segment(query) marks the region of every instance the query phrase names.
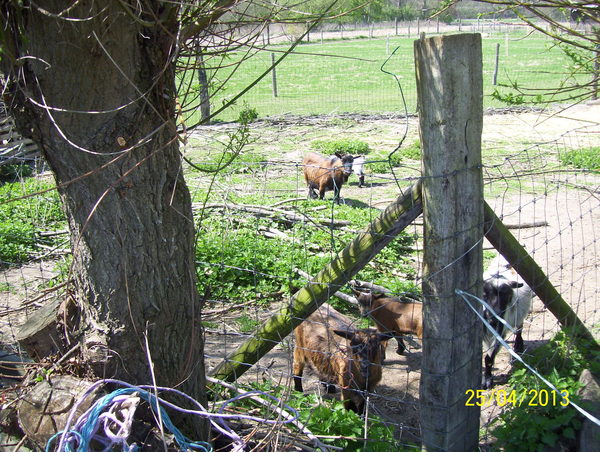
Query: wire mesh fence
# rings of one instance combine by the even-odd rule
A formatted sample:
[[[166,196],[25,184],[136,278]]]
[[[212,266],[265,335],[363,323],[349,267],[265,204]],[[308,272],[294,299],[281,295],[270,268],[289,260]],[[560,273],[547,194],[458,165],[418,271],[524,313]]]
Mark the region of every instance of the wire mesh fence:
[[[209,87],[213,96],[210,101],[213,114],[241,92],[250,89],[232,107],[216,115],[212,120],[223,121],[237,120],[240,112],[247,106],[255,109],[261,118],[278,117],[282,115],[315,115],[353,113],[385,114],[392,115],[405,109],[411,114],[416,112],[416,88],[413,80],[415,72],[413,44],[422,32],[428,36],[461,33],[481,33],[483,41],[484,108],[498,108],[506,105],[498,98],[508,98],[518,103],[524,89],[526,101],[543,99],[558,102],[563,99],[548,94],[560,86],[572,86],[577,80],[582,86],[590,81],[592,76],[575,69],[576,64],[564,50],[548,37],[528,27],[510,22],[472,20],[448,25],[430,21],[403,23],[384,23],[366,27],[357,25],[335,30],[326,28],[309,34],[283,61],[277,62],[290,47],[290,41],[299,38],[305,30],[296,26],[273,26],[270,33],[264,32],[251,49],[245,49],[229,56],[226,61],[206,59],[204,65]],[[183,106],[184,115],[191,125],[200,121],[197,99]],[[569,94],[591,95],[584,90],[575,90]],[[243,61],[243,70],[237,71],[237,65]],[[186,78],[184,83],[199,84]],[[259,76],[264,76],[258,83],[253,84]],[[225,91],[221,86],[226,80]]]
[[[250,125],[250,142],[234,160],[229,144],[239,131],[235,124],[214,124],[191,132],[185,151],[187,181],[195,203],[198,278],[207,298],[201,319],[206,330],[205,357],[209,374],[248,341],[253,340],[262,324],[287,309],[294,294],[325,267],[396,198],[403,195],[421,178],[419,156],[401,153],[417,141],[414,117],[394,115],[331,115],[300,118],[279,115]],[[597,336],[599,319],[597,226],[600,214],[598,196],[599,176],[594,161],[600,141],[596,106],[584,106],[575,119],[562,118],[562,112],[486,116],[483,139],[485,199],[588,328]],[[373,364],[381,367],[382,378],[374,390],[364,392],[368,430],[338,430],[344,418],[328,418],[327,412],[336,405],[326,405],[341,396],[329,394],[316,373],[307,370],[302,376],[305,397],[293,392],[295,337],[287,334],[270,340],[268,354],[255,353],[249,371],[233,377],[235,387],[257,389],[289,404],[296,403],[308,414],[302,419],[323,448],[383,450],[420,447],[422,441],[419,388],[422,372],[422,340],[415,334],[406,334],[403,354],[397,354],[394,340],[388,341],[385,360]],[[0,314],[3,361],[22,353],[17,344],[18,331],[23,322],[59,290],[68,270],[68,240],[55,210],[60,206],[59,198],[42,191],[52,182],[46,173],[33,178],[39,186],[24,188],[27,184],[5,185],[4,223],[10,222],[17,209],[26,209],[32,232],[16,263],[5,262]],[[349,289],[373,282],[395,296],[418,300],[423,279],[422,258],[423,246],[422,219],[417,219],[352,277],[346,279],[329,303],[350,318],[349,330],[376,326],[349,298],[357,295]],[[355,175],[340,190],[345,203],[336,206],[328,193],[324,202],[307,198],[301,161],[316,142],[341,139],[368,143],[365,186],[360,189]],[[511,356],[503,349],[495,360],[496,391],[484,392],[481,416],[481,447],[490,450],[508,448],[511,440],[501,429],[503,418],[514,422],[507,410],[517,404],[498,397],[498,387],[509,398],[515,386]],[[525,345],[524,360],[541,371],[549,356],[535,354],[549,344],[554,353],[570,341],[556,339],[561,323],[535,296],[531,312],[526,319],[523,334]],[[253,425],[235,425],[242,443],[268,443],[272,450],[284,449],[271,434],[257,435]],[[316,447],[313,439],[301,441],[281,423],[275,428],[289,447]],[[538,391],[538,404],[545,386],[525,379],[521,389]],[[14,200],[26,193],[42,192],[42,197],[27,198],[24,206]],[[486,263],[496,254],[482,236]],[[2,232],[4,243],[15,244],[16,233]],[[557,440],[574,422],[556,428]],[[479,403],[475,393],[465,395],[465,403]],[[545,400],[544,406],[555,405],[559,410],[562,399]],[[268,410],[259,412],[267,420],[278,416]],[[219,410],[220,394],[208,408]],[[241,404],[230,410],[239,412],[249,408]],[[522,411],[531,417],[533,405]],[[220,172],[205,172],[218,167]]]
[[[405,191],[418,177],[418,163],[407,160],[394,168],[394,172],[370,174],[367,163],[367,188],[357,189],[357,181],[352,180],[341,190],[348,206],[305,204],[303,182],[299,164],[301,151],[277,154],[289,162],[261,162],[260,178],[250,177],[252,170],[245,165],[237,184],[232,181],[241,168],[234,166],[229,175],[232,182],[218,191],[224,202],[207,216],[218,216],[230,226],[218,234],[224,239],[218,247],[221,251],[212,263],[202,262],[208,274],[227,269],[252,275],[255,307],[243,306],[240,312],[232,311],[229,296],[214,297],[207,337],[207,357],[213,366],[235,350],[245,340],[252,337],[255,329],[287,303],[292,292],[288,290],[288,283],[303,284],[308,281],[298,273],[314,275],[340,250],[348,239],[341,238],[343,227],[351,228],[353,235],[361,226],[341,226],[336,223],[344,209],[370,211],[367,222],[396,194]],[[484,169],[486,200],[538,264],[587,327],[596,332],[598,322],[597,255],[598,177],[596,172],[571,166],[571,156],[584,154],[598,146],[597,125],[569,131],[555,140],[518,149],[514,144],[487,148]],[[395,344],[389,343],[381,381],[374,394],[369,395],[371,411],[393,427],[394,436],[403,446],[420,442],[419,418],[420,340],[414,337],[408,337],[406,353],[395,355]],[[383,256],[377,256],[370,265],[373,271],[367,275],[358,274],[356,279],[370,281],[391,289],[395,296],[414,296],[415,291],[398,284],[400,280],[416,287],[421,283],[421,226],[418,219],[405,232],[397,249],[402,258],[393,265]],[[288,336],[241,378],[240,382],[291,384],[294,338]],[[536,296],[524,327],[525,359],[532,358],[534,350],[551,341],[561,328],[558,321]],[[238,208],[246,195],[253,205],[277,205],[279,199],[293,201],[284,209],[280,203],[277,210],[302,214],[303,222],[289,229],[275,225],[281,212],[265,209],[266,218]],[[505,401],[491,400],[489,391],[482,414],[483,443],[493,442],[492,422],[506,406]],[[494,373],[498,384],[508,395],[511,358],[507,351],[502,351],[496,360]],[[251,221],[254,233],[245,246],[232,238],[241,232],[237,225]],[[345,306],[357,326],[366,326],[356,307],[344,302],[332,301],[338,307]],[[312,231],[328,221],[330,225],[324,232],[326,245],[312,243]],[[243,254],[250,250],[249,265],[243,266],[224,250],[237,249]],[[265,294],[260,286],[270,276],[284,289]],[[305,384],[305,392],[312,391],[327,398],[313,374],[311,384]],[[288,254],[284,249],[293,241],[301,241],[298,254]],[[491,246],[483,237],[486,262],[495,254]],[[266,268],[253,264],[269,257],[275,257]],[[218,291],[221,285],[232,283],[222,274],[221,284],[212,285]],[[262,241],[275,242],[274,248],[263,249]],[[271,146],[285,141],[281,136]],[[225,198],[232,199],[228,207]],[[228,320],[218,319],[223,314]]]
[[[419,161],[406,159],[381,172],[380,162],[367,160],[365,187],[359,189],[354,175],[341,190],[345,205],[332,205],[330,193],[324,201],[308,200],[300,163],[309,143],[302,140],[308,129],[318,128],[326,136],[353,135],[364,138],[363,131],[377,130],[389,136],[400,135],[404,120],[368,119],[361,118],[310,119],[304,124],[258,122],[253,131],[255,141],[250,148],[217,176],[190,170],[187,179],[197,202],[198,234],[198,272],[201,285],[212,289],[201,318],[206,328],[206,362],[209,372],[254,335],[262,323],[287,306],[293,293],[319,271],[397,196],[405,192],[419,177]],[[586,326],[596,333],[599,320],[597,224],[600,208],[598,200],[598,174],[577,161],[598,146],[598,126],[588,126],[566,131],[554,140],[518,148],[516,136],[492,139],[510,132],[512,125],[525,122],[524,115],[494,115],[484,133],[484,175],[486,200],[538,264]],[[382,370],[382,379],[373,392],[367,394],[369,420],[380,419],[386,436],[377,437],[391,447],[411,447],[420,445],[419,396],[421,340],[413,335],[405,336],[405,352],[398,356],[394,340],[389,342]],[[8,356],[18,352],[15,342],[19,326],[45,299],[61,269],[61,258],[42,248],[36,258],[19,265],[5,267],[1,312],[3,349]],[[378,284],[397,296],[418,297],[422,276],[422,222],[418,219],[339,290],[352,297],[349,287],[356,280]],[[296,340],[290,335],[274,341],[270,353],[256,357],[257,364],[234,381],[236,385],[278,393],[283,400],[298,398],[289,391],[293,388],[293,352]],[[525,360],[534,360],[536,350],[550,343],[561,328],[559,322],[536,297],[524,326]],[[197,164],[210,160],[220,152],[205,143],[217,143],[232,128],[227,124],[207,127],[193,135],[185,155]],[[482,444],[492,449],[504,447],[491,432],[508,405],[488,391],[482,411]],[[315,373],[304,371],[304,392],[315,396],[307,401],[316,416],[322,416],[318,408],[326,400],[340,396],[326,393]],[[505,349],[496,358],[494,373],[498,387],[510,395],[511,357]],[[358,306],[334,298],[328,301],[352,319],[351,328],[375,327],[373,321],[361,316]],[[268,149],[270,158],[250,158],[259,149]],[[486,262],[495,254],[483,237]],[[375,143],[370,145],[393,150],[392,143]],[[41,205],[29,202],[33,214]],[[561,129],[548,124],[555,135]],[[530,113],[527,120],[542,116]],[[347,433],[350,443],[358,440]],[[490,125],[498,119],[500,126]]]

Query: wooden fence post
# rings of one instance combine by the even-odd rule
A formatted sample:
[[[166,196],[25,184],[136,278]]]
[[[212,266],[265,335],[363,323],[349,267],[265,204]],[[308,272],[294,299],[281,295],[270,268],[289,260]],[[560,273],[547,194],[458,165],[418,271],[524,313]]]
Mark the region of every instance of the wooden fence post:
[[[275,65],[275,54],[271,52],[271,56],[272,76],[272,85],[273,97],[277,97],[278,94],[277,89],[277,81]]]
[[[499,61],[500,45],[498,42],[496,45],[495,61],[495,65],[493,75],[493,80],[492,82],[493,86],[497,86],[497,79],[499,67]]]
[[[420,402],[423,450],[465,451],[478,450],[480,408],[466,406],[468,389],[479,389],[481,382],[482,353],[481,338],[482,326],[474,312],[454,291],[460,289],[482,297],[482,272],[483,196],[481,166],[481,139],[483,120],[483,90],[481,36],[477,34],[459,34],[415,40],[415,50],[419,124],[422,152],[424,240],[423,272],[424,322],[422,370],[420,389]]]

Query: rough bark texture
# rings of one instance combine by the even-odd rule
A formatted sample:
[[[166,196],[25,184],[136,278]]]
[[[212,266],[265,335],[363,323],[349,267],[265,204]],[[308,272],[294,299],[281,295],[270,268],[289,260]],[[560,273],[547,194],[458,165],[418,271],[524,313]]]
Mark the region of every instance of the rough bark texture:
[[[173,120],[175,89],[171,65],[176,32],[167,21],[147,27],[141,21],[153,22],[156,17],[166,17],[162,2],[139,2],[145,9],[137,21],[116,2],[68,1],[53,2],[43,11],[36,7],[22,10],[22,19],[10,14],[14,28],[19,20],[24,38],[13,37],[12,50],[16,56],[29,55],[22,66],[8,66],[8,58],[2,58],[3,69],[11,83],[6,101],[23,133],[32,137],[39,143],[55,175],[70,227],[74,259],[73,266],[74,288],[83,315],[77,334],[83,345],[82,349],[99,376],[116,377],[138,385],[152,383],[146,350],[146,337],[158,384],[172,386],[182,383],[185,393],[202,402],[205,388],[202,331],[199,321],[200,307],[194,267],[194,229],[190,196],[181,174],[181,162]]]
[[[468,451],[477,449],[479,429],[479,409],[465,406],[466,390],[480,387],[482,349],[481,344],[482,326],[466,302],[455,294],[456,288],[481,296],[483,212],[483,197],[481,167],[481,137],[483,121],[481,35],[466,35],[441,36],[415,41],[415,51],[420,135],[422,147],[424,240],[423,277],[423,356],[420,391],[423,450]]]

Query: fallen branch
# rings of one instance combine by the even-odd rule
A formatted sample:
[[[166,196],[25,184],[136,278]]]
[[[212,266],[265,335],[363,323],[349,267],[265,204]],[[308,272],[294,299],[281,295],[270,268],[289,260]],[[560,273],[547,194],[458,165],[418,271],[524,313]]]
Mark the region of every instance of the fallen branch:
[[[317,225],[338,228],[351,225],[351,222],[347,220],[336,220],[331,218],[325,219],[319,219],[313,218],[306,214],[287,210],[265,207],[261,206],[226,204],[221,203],[211,204],[207,204],[203,206],[199,203],[194,203],[192,207],[194,214],[201,208],[213,210],[232,210],[246,212],[261,217],[271,218],[275,221],[291,224],[303,221],[311,222]]]
[[[283,418],[289,421],[311,440],[316,448],[322,451],[326,452],[332,449],[339,450],[337,447],[329,447],[325,445],[314,435],[308,430],[306,426],[296,419],[286,411],[275,405],[271,402],[257,396],[251,396],[250,399],[266,407],[275,411]],[[242,390],[237,386],[231,385],[224,381],[207,376],[206,380],[214,384],[217,384],[226,388],[237,392],[242,395],[247,394],[247,391]]]

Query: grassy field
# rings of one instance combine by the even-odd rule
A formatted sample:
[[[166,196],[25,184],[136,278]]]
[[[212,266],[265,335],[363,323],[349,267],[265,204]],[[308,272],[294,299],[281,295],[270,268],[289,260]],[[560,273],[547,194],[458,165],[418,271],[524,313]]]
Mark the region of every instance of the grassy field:
[[[272,76],[270,72],[238,101],[235,106],[218,115],[216,120],[231,121],[236,119],[244,102],[256,110],[260,118],[289,114],[298,115],[314,115],[348,113],[404,113],[403,96],[409,113],[416,112],[416,95],[413,45],[415,38],[395,37],[369,39],[365,36],[361,38],[303,43],[276,68],[277,98],[273,94]],[[539,34],[527,36],[515,33],[483,37],[484,108],[505,106],[491,96],[496,89],[501,95],[518,94],[513,86],[533,89],[532,94],[544,94],[557,87],[564,81],[568,72],[568,62],[565,54],[548,39]],[[226,81],[226,89],[216,93],[212,100],[213,112],[248,86],[270,67],[272,54],[277,59],[288,49],[289,44],[266,47],[242,63],[237,71],[232,75],[234,64],[242,58],[242,54],[232,54],[224,69],[209,71],[215,87]],[[198,118],[193,105],[185,120],[191,124],[197,123]],[[499,56],[497,86],[493,85],[497,48],[499,44]],[[586,82],[589,76],[579,76],[579,81]],[[384,68],[388,73],[382,72],[382,65],[390,57]],[[554,100],[546,94],[542,100]],[[208,67],[217,62],[207,62]]]

